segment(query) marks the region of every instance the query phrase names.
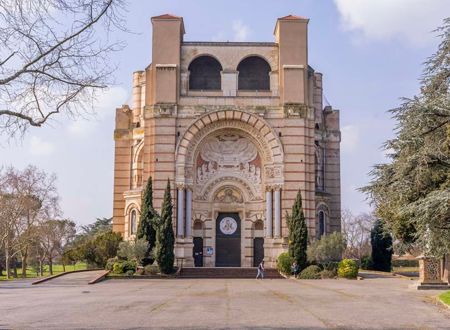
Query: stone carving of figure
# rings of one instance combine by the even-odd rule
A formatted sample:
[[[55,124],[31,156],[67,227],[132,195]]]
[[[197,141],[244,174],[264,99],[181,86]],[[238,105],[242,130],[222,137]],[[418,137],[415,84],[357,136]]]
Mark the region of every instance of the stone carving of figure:
[[[249,165],[250,167],[249,163],[246,162],[244,165],[244,170],[247,172],[249,172]]]
[[[211,160],[208,164],[208,170],[210,173],[211,174],[215,172],[214,165],[214,164]]]
[[[250,172],[253,177],[255,174],[255,165],[251,164],[253,165],[250,165]]]
[[[261,180],[261,171],[260,167],[256,167],[256,171],[255,175],[256,177],[258,182],[262,181]]]
[[[203,180],[203,176],[201,167],[198,167],[197,170],[197,177],[198,181],[202,181]]]
[[[207,165],[208,164],[204,163],[202,165],[202,171],[205,176],[206,176],[207,169]]]

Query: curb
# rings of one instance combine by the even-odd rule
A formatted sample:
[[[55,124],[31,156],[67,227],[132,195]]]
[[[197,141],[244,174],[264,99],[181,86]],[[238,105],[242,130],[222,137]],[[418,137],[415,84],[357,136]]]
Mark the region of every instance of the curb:
[[[103,269],[87,269],[83,270],[79,270],[63,272],[58,274],[46,277],[38,280],[31,283],[32,285],[36,285],[50,280],[64,275],[74,273],[92,271],[96,271],[101,270]]]
[[[450,310],[450,305],[446,304],[444,301],[439,298],[439,296],[437,296],[437,300],[440,304],[441,303],[442,306],[445,307]]]
[[[88,282],[89,285],[98,283],[104,280],[105,280],[106,276],[111,272],[109,270],[105,270],[104,272],[94,279]]]

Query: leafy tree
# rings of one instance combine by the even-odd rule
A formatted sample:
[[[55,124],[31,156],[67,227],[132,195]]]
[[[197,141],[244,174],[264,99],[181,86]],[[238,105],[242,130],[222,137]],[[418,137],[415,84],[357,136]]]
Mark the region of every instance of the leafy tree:
[[[301,192],[299,189],[296,199],[292,208],[292,213],[290,216],[286,215],[288,220],[289,234],[289,255],[296,261],[301,270],[307,267],[307,251],[308,235],[305,217],[302,207],[302,201]]]
[[[162,273],[167,274],[173,272],[174,256],[174,235],[172,223],[172,213],[173,209],[172,202],[170,187],[170,181],[168,180],[165,192],[164,197],[161,214],[161,219],[159,220],[159,224],[157,232],[156,251],[156,260]]]
[[[83,231],[83,235],[94,235],[100,232],[112,231],[112,217],[108,218],[102,217],[104,218],[97,218],[95,222],[91,224],[87,225],[81,227]]]
[[[137,232],[136,237],[137,240],[142,239],[146,240],[148,243],[147,251],[141,263],[145,266],[154,262],[152,255],[152,250],[154,249],[156,242],[156,231],[154,221],[155,215],[156,213],[153,207],[153,198],[152,181],[152,177],[150,177],[147,182],[146,188],[142,199],[141,208],[141,215]]]
[[[396,137],[385,143],[385,149],[389,152],[391,163],[376,165],[371,173],[372,179],[369,185],[363,188],[375,206],[377,216],[381,219],[388,230],[401,242],[405,250],[418,248],[427,255],[441,257],[450,252],[450,85],[450,18],[447,18],[438,30],[442,39],[437,51],[427,60],[421,83],[421,93],[411,99],[404,99],[404,104],[390,111],[397,122]]]
[[[391,265],[393,250],[392,242],[392,238],[389,233],[385,232],[382,221],[378,219],[375,223],[371,231],[372,260],[372,264],[371,267],[375,270],[390,272],[391,270]]]
[[[109,258],[116,257],[119,245],[122,240],[120,233],[109,231],[99,233],[92,237],[83,238],[82,242],[77,245],[77,253],[81,261],[82,260],[86,260],[89,266],[93,266],[97,267],[104,268]]]

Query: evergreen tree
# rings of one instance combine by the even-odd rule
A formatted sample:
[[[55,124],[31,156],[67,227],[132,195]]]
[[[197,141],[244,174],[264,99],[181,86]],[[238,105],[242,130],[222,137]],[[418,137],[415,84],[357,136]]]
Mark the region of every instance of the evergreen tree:
[[[307,267],[307,249],[308,235],[306,223],[302,207],[302,201],[301,192],[299,189],[296,199],[292,208],[292,214],[288,216],[289,238],[289,254],[293,259],[299,266],[301,270]]]
[[[383,222],[384,227],[390,231],[399,242],[397,246],[403,250],[421,250],[427,256],[441,257],[450,252],[450,170],[450,18],[446,18],[438,31],[441,41],[436,52],[426,62],[421,81],[420,93],[411,99],[407,99],[397,108],[390,111],[397,123],[396,136],[385,143],[385,148],[389,153],[390,162],[376,165],[371,173],[372,181],[363,189],[371,200],[375,208],[376,214]]]
[[[174,235],[172,223],[172,208],[173,210],[172,201],[170,187],[170,182],[168,179],[167,186],[165,192],[164,197],[159,224],[157,232],[156,249],[156,258],[161,272],[167,274],[173,272],[174,256]]]
[[[371,231],[372,258],[372,266],[374,270],[390,272],[391,270],[391,264],[393,251],[392,246],[392,239],[390,234],[386,233],[383,225],[382,221],[378,219],[375,223]]]
[[[145,239],[148,243],[147,253],[142,261],[143,266],[154,263],[154,258],[152,255],[152,251],[155,246],[156,242],[156,229],[155,222],[154,218],[156,213],[153,207],[153,198],[152,181],[152,177],[150,177],[147,182],[146,188],[142,199],[141,208],[141,217],[139,223],[138,229],[136,235],[136,240]]]

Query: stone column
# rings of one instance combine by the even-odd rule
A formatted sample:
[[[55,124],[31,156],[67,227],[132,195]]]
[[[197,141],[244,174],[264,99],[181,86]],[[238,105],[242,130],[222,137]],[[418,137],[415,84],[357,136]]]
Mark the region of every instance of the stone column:
[[[192,189],[189,187],[187,187],[186,192],[186,226],[185,233],[186,237],[190,238],[192,235]]]
[[[273,235],[272,216],[272,191],[271,187],[267,187],[266,194],[266,237],[271,238]]]
[[[281,195],[280,191],[281,189],[280,187],[276,187],[274,193],[274,237],[276,238],[280,238],[281,236]]]
[[[183,237],[184,235],[184,186],[182,185],[178,185],[180,186],[177,186],[178,191],[177,206],[177,237]]]

